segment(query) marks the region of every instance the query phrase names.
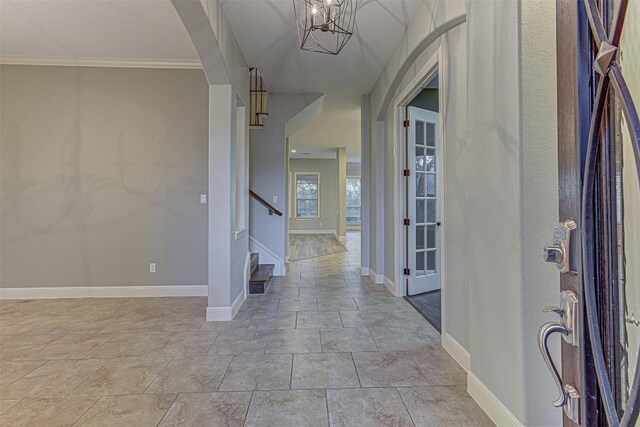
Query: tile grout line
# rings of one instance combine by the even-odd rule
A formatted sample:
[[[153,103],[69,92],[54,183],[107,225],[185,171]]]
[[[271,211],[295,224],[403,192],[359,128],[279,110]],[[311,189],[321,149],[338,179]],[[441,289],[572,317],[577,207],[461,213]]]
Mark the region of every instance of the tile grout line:
[[[324,391],[325,397],[325,406],[327,414],[327,423],[330,427],[331,424],[330,419],[330,415],[328,405],[328,391],[325,387]]]
[[[413,418],[410,411],[409,411],[403,398],[398,389],[398,387],[395,387],[395,390],[407,413],[410,419],[414,426],[416,426],[417,425],[413,419]]]
[[[149,384],[141,394],[144,395],[151,386],[167,368],[176,358],[177,357],[173,356],[169,360],[164,367],[160,370]]]
[[[100,396],[99,398],[95,400],[96,401],[74,421],[69,425],[72,426],[73,426],[93,408],[104,396]]]
[[[358,380],[361,389],[363,387],[361,382],[357,366],[355,362],[355,359],[353,355],[353,352],[350,352],[351,358],[354,365],[354,369],[355,369]]]
[[[176,393],[176,395],[172,402],[168,407],[156,425],[156,427],[159,426],[164,419],[166,415],[173,406],[177,400],[180,394],[181,393]]]
[[[251,405],[254,395],[255,391],[251,391],[251,395],[249,401],[243,422],[243,426],[246,426],[248,415]]]

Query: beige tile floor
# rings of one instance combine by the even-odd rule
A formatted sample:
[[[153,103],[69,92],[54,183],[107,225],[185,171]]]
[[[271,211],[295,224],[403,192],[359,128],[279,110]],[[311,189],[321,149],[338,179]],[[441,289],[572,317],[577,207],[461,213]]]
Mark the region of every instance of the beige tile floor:
[[[286,278],[276,278],[267,295],[248,299],[232,322],[205,322],[206,298],[148,298],[0,301],[0,426],[320,426],[484,426],[493,424],[466,393],[464,372],[440,346],[440,335],[403,300],[392,297],[385,289],[358,275],[359,257],[357,235],[349,235],[348,252],[290,264]]]

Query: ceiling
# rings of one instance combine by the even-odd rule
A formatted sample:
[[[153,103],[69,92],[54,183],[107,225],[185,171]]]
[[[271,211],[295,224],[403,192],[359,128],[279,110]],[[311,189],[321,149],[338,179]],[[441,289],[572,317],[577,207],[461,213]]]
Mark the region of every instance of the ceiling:
[[[154,60],[183,61],[198,61],[198,57],[187,32],[169,0],[0,0],[0,55],[7,56]]]
[[[344,91],[360,94],[369,93],[392,52],[400,40],[420,0],[358,0],[354,34],[340,54],[336,56],[303,51],[298,47],[298,37],[292,0],[223,0],[223,8],[249,64],[259,68],[269,92],[315,92]]]

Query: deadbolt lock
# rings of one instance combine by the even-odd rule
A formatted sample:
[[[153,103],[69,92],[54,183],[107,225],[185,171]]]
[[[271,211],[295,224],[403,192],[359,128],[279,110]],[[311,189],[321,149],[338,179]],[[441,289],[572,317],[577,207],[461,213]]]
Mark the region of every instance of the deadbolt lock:
[[[561,273],[567,273],[571,272],[570,265],[570,258],[569,254],[571,241],[571,231],[576,229],[577,226],[574,220],[569,219],[560,223],[554,227],[554,243],[544,247],[543,257],[544,261],[556,264]]]

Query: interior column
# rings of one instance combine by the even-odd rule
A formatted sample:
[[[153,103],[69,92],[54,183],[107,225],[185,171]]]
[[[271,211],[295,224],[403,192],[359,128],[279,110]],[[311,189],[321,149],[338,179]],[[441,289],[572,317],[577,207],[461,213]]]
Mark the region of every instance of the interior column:
[[[234,207],[231,202],[235,200],[232,193],[235,177],[234,167],[235,111],[233,91],[231,85],[209,85],[209,117],[208,184],[209,192],[208,215],[209,226],[208,233],[208,284],[209,292],[208,297],[207,320],[231,320],[231,245]]]
[[[339,212],[337,233],[340,241],[345,242],[346,240],[346,180],[347,166],[346,147],[341,147],[337,149],[338,169],[338,183],[339,205]]]

